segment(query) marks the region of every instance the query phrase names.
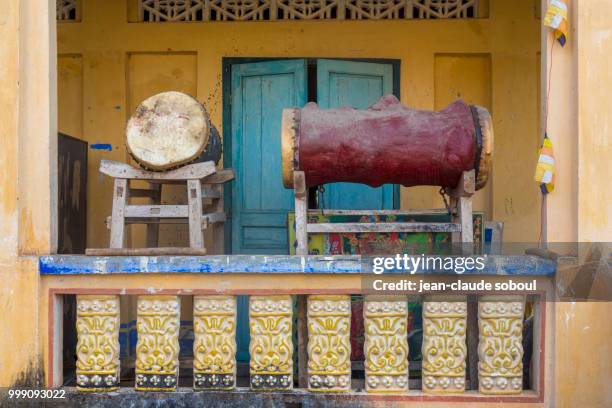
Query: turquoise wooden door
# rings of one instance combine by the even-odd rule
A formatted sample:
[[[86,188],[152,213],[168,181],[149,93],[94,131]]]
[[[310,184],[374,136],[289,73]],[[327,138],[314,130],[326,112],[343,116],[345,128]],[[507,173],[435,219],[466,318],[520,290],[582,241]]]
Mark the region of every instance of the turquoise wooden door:
[[[365,109],[377,101],[381,96],[393,93],[393,66],[389,64],[320,59],[317,63],[317,95],[318,103],[321,108],[334,108],[344,106],[349,106],[360,109]],[[376,188],[354,183],[333,183],[324,186],[324,193],[319,196],[319,207],[330,209],[394,209],[394,193],[397,188],[393,185],[386,185]]]
[[[232,254],[288,254],[287,213],[295,208],[293,190],[287,189],[282,185],[280,131],[282,109],[289,107],[302,107],[307,101],[307,85],[305,60],[284,60],[277,61],[237,64],[232,66],[231,113],[231,139],[232,165],[236,175],[232,188]]]
[[[287,189],[282,185],[280,131],[282,109],[289,107],[302,107],[307,101],[306,65],[304,60],[277,61],[237,64],[232,65],[231,78],[231,165],[235,172],[235,179],[232,183],[231,222],[232,254],[288,254],[287,212],[294,209],[294,191]],[[238,296],[237,359],[243,362],[249,361],[248,296]]]

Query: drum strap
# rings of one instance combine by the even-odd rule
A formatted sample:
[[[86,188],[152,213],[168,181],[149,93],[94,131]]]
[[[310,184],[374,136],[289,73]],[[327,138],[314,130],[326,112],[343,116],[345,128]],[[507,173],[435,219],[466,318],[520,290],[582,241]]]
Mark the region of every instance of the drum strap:
[[[299,163],[299,151],[300,135],[301,113],[301,109],[293,109],[294,120],[293,121],[294,130],[293,157],[293,168],[296,170],[300,170]]]
[[[470,108],[472,115],[474,123],[475,133],[476,151],[474,167],[475,171],[475,179],[478,179],[478,175],[480,167],[481,155],[483,147],[483,142],[482,133],[480,127],[480,122],[477,111],[476,107],[474,105],[470,105]]]

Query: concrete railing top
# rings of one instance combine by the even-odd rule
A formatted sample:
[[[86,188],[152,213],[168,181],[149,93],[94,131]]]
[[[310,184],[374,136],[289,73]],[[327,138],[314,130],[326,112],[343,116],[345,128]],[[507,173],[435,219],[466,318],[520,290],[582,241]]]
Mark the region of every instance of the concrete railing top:
[[[365,274],[372,273],[372,258],[358,255],[350,256],[297,256],[275,255],[221,255],[199,256],[107,256],[52,255],[40,257],[39,268],[41,275],[121,274],[186,273],[259,273],[272,274],[276,273],[339,274]],[[557,262],[533,255],[475,255],[484,257],[484,268],[463,271],[464,275],[554,276]],[[455,274],[450,271],[421,268],[415,274]],[[406,274],[406,270],[390,269],[384,272]]]

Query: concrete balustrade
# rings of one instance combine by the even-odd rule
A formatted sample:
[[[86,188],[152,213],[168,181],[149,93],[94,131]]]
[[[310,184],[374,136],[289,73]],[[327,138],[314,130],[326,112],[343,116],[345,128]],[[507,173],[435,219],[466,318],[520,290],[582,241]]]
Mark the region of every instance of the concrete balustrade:
[[[349,295],[310,295],[307,299],[307,383],[309,392],[348,392],[363,388],[370,394],[409,394],[418,390],[409,390],[408,301],[406,296],[368,295],[364,298],[363,315],[365,332],[363,384],[352,380],[350,332],[351,316],[351,299]],[[485,296],[478,297],[478,393],[485,395],[523,394],[523,322],[525,311],[525,296]],[[428,296],[423,297],[422,394],[464,394],[466,387],[466,368],[468,361],[467,333],[468,304],[466,295]],[[294,386],[294,357],[296,350],[294,327],[296,309],[291,295],[250,296],[248,309],[250,340],[249,384],[252,391],[291,391]],[[193,347],[193,387],[195,391],[230,390],[237,388],[236,329],[238,319],[236,295],[205,295],[193,297],[194,340]],[[181,297],[173,295],[140,295],[137,300],[137,342],[135,372],[135,389],[142,391],[172,391],[177,390],[179,378],[179,340]],[[120,380],[119,345],[120,295],[77,295],[77,391],[105,392],[117,390]]]

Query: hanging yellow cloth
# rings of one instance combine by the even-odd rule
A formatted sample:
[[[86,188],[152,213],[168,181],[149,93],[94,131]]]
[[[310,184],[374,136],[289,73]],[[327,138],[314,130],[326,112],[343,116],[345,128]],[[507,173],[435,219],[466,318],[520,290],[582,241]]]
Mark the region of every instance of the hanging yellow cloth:
[[[568,10],[569,0],[550,0],[544,20],[544,25],[553,29],[554,29],[555,39],[563,46],[565,45],[568,33]]]
[[[534,177],[534,180],[540,184],[542,194],[548,194],[554,190],[555,168],[555,162],[553,152],[553,147],[551,141],[546,134],[539,152],[539,157]]]

